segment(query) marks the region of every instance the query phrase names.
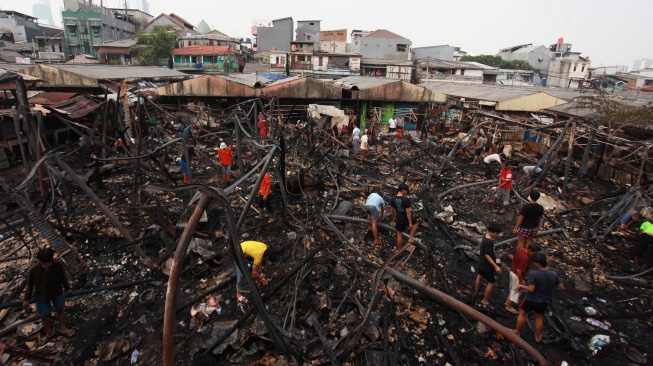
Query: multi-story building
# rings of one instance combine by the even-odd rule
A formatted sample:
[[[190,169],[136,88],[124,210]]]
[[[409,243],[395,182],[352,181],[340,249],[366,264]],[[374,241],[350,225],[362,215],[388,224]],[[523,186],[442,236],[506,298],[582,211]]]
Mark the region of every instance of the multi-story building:
[[[297,21],[297,24],[295,40],[300,41],[313,41],[315,49],[319,49],[320,43],[320,20],[308,20],[306,21]]]
[[[428,58],[433,59],[448,61],[459,61],[461,57],[466,56],[468,52],[462,51],[460,47],[451,46],[447,45],[440,45],[436,46],[418,47],[412,49],[412,59],[424,59]]]
[[[524,44],[505,48],[500,50],[497,56],[500,56],[503,60],[510,61],[526,61],[534,69],[539,71],[541,75],[545,75],[548,73],[550,62],[552,58],[552,51],[544,46],[542,45],[533,46],[533,44]]]
[[[173,50],[173,68],[176,70],[192,73],[217,72],[224,73],[233,73],[241,71],[242,59],[238,51],[227,46],[217,46],[196,45]]]
[[[271,22],[271,26],[255,26],[253,30],[253,34],[256,35],[256,52],[269,52],[273,50],[278,51],[290,51],[290,43],[293,39],[293,29],[294,23],[292,17],[287,17],[274,20]]]
[[[546,85],[567,88],[580,88],[589,78],[589,72],[590,62],[589,57],[581,57],[579,52],[571,52],[571,44],[563,42],[563,38],[559,38],[557,43],[550,46],[549,50],[551,51],[552,58],[550,62],[546,81]]]
[[[230,37],[225,34],[215,30],[205,34],[183,35],[179,35],[178,40],[179,48],[188,47],[197,45],[212,46],[227,46],[235,50],[240,51],[241,49],[240,38]]]
[[[140,28],[152,20],[152,16],[139,10],[129,9],[112,9],[77,0],[64,0],[65,9],[62,13],[66,38],[72,54],[87,54],[98,57],[97,46],[109,41],[128,39]]]
[[[29,63],[42,62],[61,62],[67,60],[68,50],[68,46],[63,35],[64,29],[38,24],[37,19],[21,13],[12,11],[0,11],[0,27],[10,31],[2,40],[15,43],[6,48],[21,53],[24,57],[29,58]]]
[[[361,55],[357,54],[328,52],[316,49],[313,41],[292,41],[290,44],[291,52],[275,51],[270,51],[270,66],[271,70],[288,70],[289,75],[312,75],[325,78],[360,75],[361,63]]]
[[[321,31],[320,34],[320,42],[319,49],[323,51],[334,53],[342,53],[346,52],[347,48],[347,29],[339,29],[341,30]]]
[[[38,0],[32,7],[32,13],[35,17],[44,21],[47,21],[50,26],[54,26],[55,24],[53,17],[49,0]]]
[[[390,59],[399,60],[411,60],[411,40],[384,29],[380,29],[361,37],[358,37],[352,40],[352,52],[360,54],[365,58]]]
[[[634,72],[639,70],[653,67],[653,59],[651,58],[644,58],[642,59],[637,59],[634,64],[632,70]]]
[[[143,28],[146,33],[149,33],[153,31],[155,26],[171,26],[174,31],[178,33],[179,36],[187,36],[200,34],[194,25],[174,13],[168,14],[163,13],[156,17],[146,24]]]

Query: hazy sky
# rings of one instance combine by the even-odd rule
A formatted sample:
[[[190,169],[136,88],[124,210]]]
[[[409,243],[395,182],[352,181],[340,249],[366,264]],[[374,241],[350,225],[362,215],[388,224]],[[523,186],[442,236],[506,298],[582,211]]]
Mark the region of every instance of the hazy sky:
[[[500,48],[529,43],[548,46],[561,37],[573,45],[573,50],[591,58],[593,67],[619,65],[632,67],[636,58],[653,58],[653,32],[650,25],[650,16],[653,12],[653,0],[514,0],[418,1],[362,0],[356,1],[346,0],[303,1],[289,0],[274,1],[264,0],[229,1],[191,0],[149,0],[151,15],[156,16],[163,12],[176,14],[196,25],[203,19],[213,28],[234,37],[251,37],[250,30],[253,20],[271,20],[290,16],[295,20],[321,20],[321,30],[345,29],[360,29],[367,30],[386,29],[411,40],[414,47],[448,44],[474,54],[496,54]],[[30,14],[35,0],[15,2],[3,1],[2,10],[13,10]],[[124,7],[124,0],[103,0],[106,7]],[[58,13],[64,0],[50,0],[53,13]],[[60,23],[60,13],[54,19]]]

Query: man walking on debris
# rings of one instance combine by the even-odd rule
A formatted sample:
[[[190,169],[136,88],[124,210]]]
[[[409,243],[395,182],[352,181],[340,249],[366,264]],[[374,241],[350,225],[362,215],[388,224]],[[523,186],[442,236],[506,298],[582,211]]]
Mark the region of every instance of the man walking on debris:
[[[544,210],[543,206],[537,203],[540,197],[540,191],[537,189],[533,189],[529,194],[530,202],[521,208],[517,222],[513,231],[513,233],[518,235],[518,245],[528,248],[528,247],[531,242],[533,237],[538,233]]]
[[[485,138],[482,132],[479,132],[479,134],[474,146],[474,158],[471,164],[473,165],[478,164],[480,164],[480,161],[481,155],[485,145]]]
[[[390,205],[392,209],[391,211],[393,220],[396,222],[397,240],[396,245],[396,249],[399,250],[403,247],[403,232],[408,228],[410,231],[408,242],[409,245],[413,243],[413,238],[418,226],[417,220],[413,222],[411,210],[411,201],[407,196],[409,189],[408,184],[402,183],[398,187],[398,193],[392,200]]]
[[[351,138],[353,151],[353,155],[357,154],[359,149],[360,139],[360,128],[356,125],[354,125],[354,129],[353,129]]]
[[[225,142],[222,142],[218,151],[220,159],[225,186],[228,186],[229,182],[230,182],[231,166],[233,163],[233,158],[232,151],[231,147],[228,147]]]
[[[72,294],[70,285],[66,277],[63,263],[54,259],[54,250],[51,248],[43,248],[37,254],[37,258],[39,263],[31,267],[28,272],[28,283],[24,298],[23,307],[28,308],[32,295],[36,303],[36,315],[40,316],[46,333],[45,337],[42,341],[47,342],[54,334],[52,323],[51,312],[55,309],[59,323],[59,334],[70,337],[75,334],[74,330],[66,327],[64,310],[65,304],[64,289],[67,296]]]
[[[474,299],[479,294],[483,278],[487,280],[488,282],[481,304],[484,307],[490,307],[489,298],[494,288],[494,285],[496,281],[495,273],[501,273],[501,268],[497,265],[494,247],[495,240],[502,231],[500,224],[495,223],[488,224],[488,231],[481,242],[479,260],[479,272],[476,278],[475,287],[475,292]]]
[[[259,280],[264,288],[270,283],[262,272],[262,265],[265,258],[275,262],[277,255],[277,250],[274,248],[264,243],[256,241],[245,241],[240,244],[244,257],[253,261],[252,266],[252,276],[255,280]],[[239,304],[247,303],[247,298],[242,294],[251,292],[249,289],[241,284],[243,274],[237,264],[236,267],[237,280],[236,285],[236,298]]]
[[[259,206],[259,219],[264,219],[264,209],[267,209],[269,214],[273,214],[273,210],[271,200],[271,195],[272,191],[271,186],[271,177],[267,171],[264,175],[260,185]],[[260,174],[261,170],[260,167],[256,169]]]
[[[497,213],[501,214],[505,214],[507,211],[507,207],[509,203],[511,188],[512,190],[512,183],[513,179],[511,167],[509,163],[506,163],[501,169],[499,182],[496,193],[495,197],[490,201],[493,205],[497,200],[497,199],[501,199],[502,203],[502,207]]]
[[[184,155],[177,159],[183,171],[183,175],[184,183],[191,183],[190,178],[190,172],[192,159],[195,157],[194,144],[190,143],[187,148],[188,154],[188,163]]]
[[[366,161],[369,149],[369,136],[370,134],[368,130],[366,130],[364,135],[360,139],[362,155],[362,161],[364,162]]]
[[[394,115],[389,120],[389,133],[391,133],[396,132],[397,126],[397,120]]]
[[[526,322],[527,313],[534,312],[535,320],[535,340],[538,344],[542,339],[541,331],[543,327],[543,315],[551,302],[553,298],[553,290],[564,290],[564,286],[561,282],[556,272],[547,269],[547,261],[546,256],[542,253],[535,253],[531,259],[536,269],[528,274],[528,285],[521,284],[516,286],[516,290],[526,290],[527,292],[520,306],[520,310],[516,326],[513,332],[519,335]]]
[[[385,207],[385,203],[383,199],[379,194],[375,193],[371,193],[368,197],[364,209],[368,214],[368,218],[371,222],[371,226],[374,239],[374,245],[380,245],[381,241],[379,240],[377,222],[383,219]]]
[[[519,303],[520,292],[516,289],[517,285],[521,285],[525,284],[526,276],[527,275],[530,263],[530,257],[541,249],[535,243],[527,249],[518,245],[512,259],[511,268],[509,275],[509,280],[508,297],[505,308],[509,312],[513,314],[519,314],[519,311],[513,308],[513,303]]]
[[[425,115],[422,121],[420,128],[420,139],[422,140],[426,140],[428,139],[428,135],[429,121],[427,116]]]

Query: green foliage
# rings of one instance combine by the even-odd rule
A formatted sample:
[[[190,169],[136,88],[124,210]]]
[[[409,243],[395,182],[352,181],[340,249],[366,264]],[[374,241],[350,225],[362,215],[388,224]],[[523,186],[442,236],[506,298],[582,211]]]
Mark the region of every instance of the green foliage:
[[[498,56],[488,55],[480,55],[478,56],[463,56],[459,61],[468,61],[481,63],[490,66],[497,67],[503,69],[533,70],[535,70],[527,61],[519,60],[507,61]]]
[[[622,130],[628,127],[648,127],[653,125],[653,104],[650,102],[644,105],[635,105],[626,102],[617,96],[605,92],[601,90],[596,90],[594,94],[578,97],[574,99],[577,109],[592,111],[591,118],[607,128],[608,135],[613,136]]]
[[[146,34],[140,31],[132,36],[138,42],[129,51],[136,56],[141,64],[147,65],[156,64],[159,58],[166,58],[170,56],[174,47],[174,42],[178,36],[173,30],[173,26],[154,26],[153,32]]]

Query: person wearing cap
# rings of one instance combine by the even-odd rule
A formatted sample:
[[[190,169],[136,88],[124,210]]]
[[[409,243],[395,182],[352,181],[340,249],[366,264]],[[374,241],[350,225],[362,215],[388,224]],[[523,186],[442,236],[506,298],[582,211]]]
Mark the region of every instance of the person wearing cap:
[[[501,269],[496,262],[496,257],[494,249],[495,240],[498,237],[502,230],[501,226],[497,223],[490,223],[488,226],[488,230],[481,242],[480,248],[479,263],[478,267],[479,271],[475,283],[475,296],[479,294],[483,279],[487,279],[488,283],[481,304],[484,308],[490,306],[489,297],[493,291],[496,280],[495,273],[500,273]]]
[[[218,154],[220,158],[221,166],[222,167],[223,179],[226,185],[228,185],[230,181],[231,167],[233,163],[233,158],[232,151],[231,147],[228,147],[225,142],[222,142],[218,150]]]
[[[364,209],[368,214],[368,218],[371,222],[373,236],[374,238],[374,245],[381,245],[378,234],[378,229],[377,225],[378,221],[383,219],[385,207],[385,203],[383,199],[379,194],[375,193],[371,193],[368,197]]]
[[[393,197],[390,204],[393,221],[395,221],[396,225],[397,236],[396,249],[399,250],[403,247],[403,232],[408,228],[410,229],[410,233],[408,243],[409,245],[413,243],[413,237],[418,227],[418,223],[412,221],[411,205],[411,201],[407,196],[409,189],[408,184],[402,183],[398,187],[398,191],[397,195]]]
[[[366,130],[364,135],[360,138],[361,146],[360,146],[362,153],[362,162],[366,161],[369,149],[369,134],[370,136],[369,130]]]

